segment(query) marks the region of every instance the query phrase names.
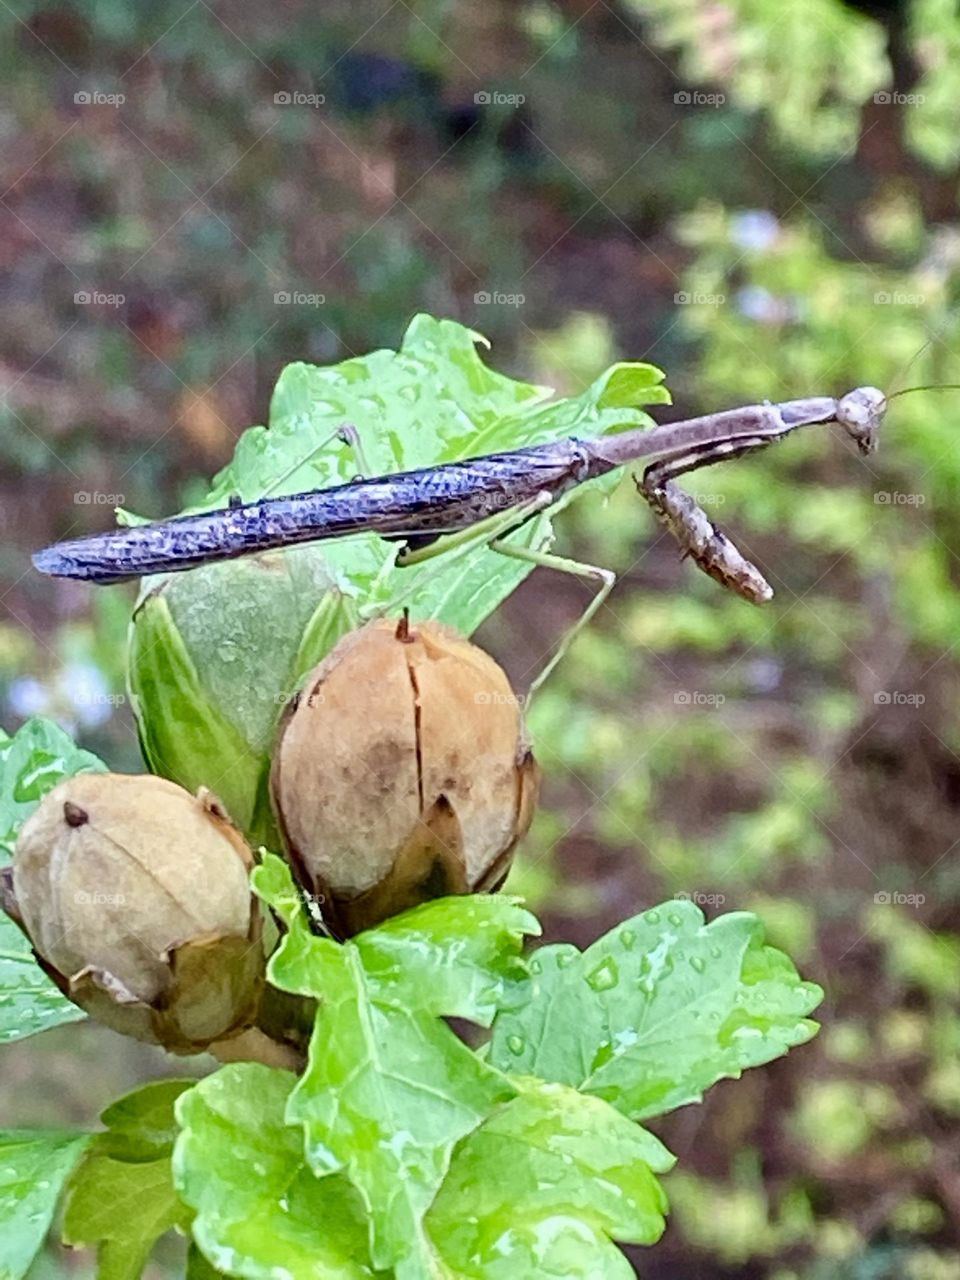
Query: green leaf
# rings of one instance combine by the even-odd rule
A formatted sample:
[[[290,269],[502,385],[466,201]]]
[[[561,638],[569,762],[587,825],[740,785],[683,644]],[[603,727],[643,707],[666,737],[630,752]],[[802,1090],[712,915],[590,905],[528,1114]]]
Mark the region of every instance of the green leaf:
[[[561,1085],[524,1080],[521,1095],[505,1104],[458,1146],[448,1174],[426,1219],[427,1230],[453,1275],[488,1280],[511,1280],[519,1276],[554,1276],[627,1280],[635,1273],[610,1240],[652,1245],[663,1232],[667,1200],[654,1174],[670,1169],[674,1160],[660,1142],[604,1102]]]
[[[78,748],[64,731],[50,721],[38,717],[25,723],[12,738],[4,734],[0,744],[0,864],[9,863],[20,827],[46,794],[63,779],[81,772],[102,771],[106,766],[94,755]],[[16,925],[0,912],[0,1043],[12,1042],[63,1023],[84,1019],[84,1013],[63,996],[41,970],[24,935]]]
[[[362,616],[398,610],[401,599],[417,620],[438,618],[469,636],[532,571],[532,565],[496,553],[480,537],[423,563],[397,568],[400,543],[368,534],[147,579],[135,613],[130,652],[130,686],[145,754],[151,769],[193,791],[202,784],[214,789],[252,842],[277,847],[266,784],[277,719],[299,681]],[[357,426],[368,473],[383,474],[554,440],[572,434],[591,436],[650,423],[638,405],[667,400],[660,371],[647,364],[617,364],[580,395],[544,403],[550,392],[489,370],[478,354],[479,336],[455,322],[419,316],[412,322],[399,351],[381,350],[325,368],[296,363],[283,370],[272,399],[269,429],[257,426],[242,434],[232,462],[217,476],[199,511],[222,507],[233,494],[247,500],[329,487],[356,478],[362,463],[336,434],[345,422]],[[519,546],[541,550],[552,541],[552,523],[542,515],[505,537]],[[603,479],[575,490],[607,490],[612,480]]]
[[[82,1182],[75,1185],[64,1229],[64,1242],[73,1246],[97,1248],[98,1280],[138,1280],[157,1240],[184,1220],[186,1213],[172,1186],[169,1159],[139,1164],[129,1164],[91,1156],[81,1166]]]
[[[193,510],[215,509],[235,494],[245,501],[330,487],[354,479],[360,467],[354,451],[336,436],[345,422],[356,427],[369,475],[387,474],[578,435],[596,435],[651,423],[638,405],[669,402],[659,369],[644,363],[618,363],[580,395],[544,403],[551,391],[512,379],[487,368],[477,350],[484,338],[455,322],[420,314],[411,322],[399,351],[382,350],[332,366],[288,365],[281,374],[271,401],[270,428],[252,427],[240,437],[232,462],[217,475],[207,499]],[[359,593],[367,604],[392,601],[402,587],[405,601],[416,618],[439,617],[468,635],[531,570],[481,546],[467,554],[404,570],[393,568],[397,546],[372,535],[323,545],[329,572],[343,590]],[[543,546],[551,537],[549,520],[534,522],[540,533],[523,538],[524,544]],[[216,566],[222,580],[234,570]]]
[[[20,827],[46,794],[65,778],[82,772],[105,771],[106,767],[95,755],[77,747],[69,736],[54,722],[37,717],[24,724],[12,738],[5,736],[0,745],[0,853],[11,857]]]
[[[39,1033],[55,1026],[85,1019],[85,1013],[64,997],[40,969],[29,944],[18,928],[0,913],[0,1043],[10,1043]]]
[[[281,556],[244,558],[230,565],[230,589],[226,591],[220,565],[205,566],[190,573],[151,579],[136,605],[130,634],[129,685],[145,759],[152,770],[194,792],[202,785],[212,788],[253,845],[279,846],[280,841],[269,802],[268,776],[278,721],[303,676],[358,622],[356,601],[338,589],[320,548],[306,546]]]
[[[5,1280],[17,1280],[26,1274],[48,1231],[62,1186],[76,1163],[89,1139],[87,1135],[38,1130],[0,1133],[0,1276]]]
[[[171,1157],[177,1130],[173,1107],[181,1094],[191,1087],[192,1081],[161,1081],[149,1084],[112,1104],[101,1117],[108,1130],[95,1136],[69,1184],[63,1230],[65,1244],[97,1248],[98,1280],[135,1280],[140,1276],[157,1240],[175,1226],[186,1227],[191,1216],[177,1195],[172,1182]]]
[[[456,1016],[488,1024],[502,995],[517,986],[522,935],[537,930],[536,922],[511,899],[498,895],[438,900],[394,918],[342,945],[311,934],[282,860],[270,856],[254,874],[255,890],[285,918],[289,931],[270,965],[270,980],[283,989],[321,1000],[305,1073],[290,1096],[287,1121],[303,1125],[308,1162],[318,1175],[344,1169],[363,1197],[371,1223],[371,1257],[376,1268],[396,1266],[398,1276],[430,1275],[432,1249],[422,1230],[422,1218],[445,1175],[454,1144],[515,1091],[506,1077],[473,1054],[441,1019]]]
[[[195,1244],[191,1243],[188,1250],[185,1280],[212,1280],[225,1274],[212,1266]]]
[[[154,1161],[169,1157],[178,1132],[175,1114],[175,1104],[180,1095],[193,1084],[191,1080],[168,1079],[152,1082],[114,1101],[100,1116],[107,1129],[96,1136],[95,1151],[116,1160],[131,1163]]]
[[[565,1083],[604,1099],[635,1120],[655,1116],[701,1098],[704,1090],[723,1077],[738,1077],[743,1069],[763,1064],[812,1038],[818,1026],[806,1017],[823,998],[820,987],[800,980],[788,956],[764,944],[762,925],[751,913],[730,913],[704,925],[704,916],[693,903],[677,899],[620,924],[582,953],[567,943],[541,948],[532,962],[528,1000],[521,1008],[501,1011],[494,1024],[489,1061],[503,1069]]]
[[[289,1073],[251,1063],[228,1065],[184,1094],[177,1108],[182,1131],[174,1153],[174,1177],[182,1198],[196,1212],[192,1235],[206,1259],[220,1272],[255,1280],[318,1280],[354,1280],[375,1274],[367,1262],[367,1232],[362,1200],[345,1175],[316,1178],[305,1163],[301,1132],[285,1123],[285,1112],[296,1078]]]

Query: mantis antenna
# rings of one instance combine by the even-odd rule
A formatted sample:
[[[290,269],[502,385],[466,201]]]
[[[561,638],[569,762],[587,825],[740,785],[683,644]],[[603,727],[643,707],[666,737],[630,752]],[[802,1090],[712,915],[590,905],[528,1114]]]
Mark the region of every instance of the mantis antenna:
[[[917,386],[903,389],[893,393],[887,397],[888,401],[903,395],[921,391],[936,391],[952,389],[955,390],[960,390],[960,384],[943,383],[941,384],[930,384]]]

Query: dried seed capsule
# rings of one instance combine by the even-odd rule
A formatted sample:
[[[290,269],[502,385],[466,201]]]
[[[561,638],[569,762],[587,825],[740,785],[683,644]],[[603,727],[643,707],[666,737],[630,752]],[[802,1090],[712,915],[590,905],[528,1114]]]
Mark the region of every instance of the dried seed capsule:
[[[536,801],[540,774],[527,745],[520,706],[502,669],[487,654],[441,623],[428,622],[414,626],[380,619],[343,638],[311,674],[282,723],[272,770],[272,797],[291,861],[306,887],[322,897],[324,917],[337,932],[348,935],[434,896],[497,889],[507,875],[514,847],[529,827]]]
[[[175,784],[157,777],[94,773],[74,776],[52,790],[22,827],[15,850],[12,880],[14,909],[43,966],[64,992],[94,1017],[118,1031],[181,1052],[195,1052],[251,1025],[262,985],[263,963],[259,911],[249,889],[250,850],[209,792],[193,797]]]

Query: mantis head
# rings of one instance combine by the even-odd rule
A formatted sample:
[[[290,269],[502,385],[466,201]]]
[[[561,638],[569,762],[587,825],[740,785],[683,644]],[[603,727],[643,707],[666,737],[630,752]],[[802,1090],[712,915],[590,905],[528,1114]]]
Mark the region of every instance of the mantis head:
[[[876,449],[878,430],[887,409],[888,397],[876,387],[866,386],[852,390],[840,399],[837,406],[836,418],[848,431],[862,453],[867,455]]]

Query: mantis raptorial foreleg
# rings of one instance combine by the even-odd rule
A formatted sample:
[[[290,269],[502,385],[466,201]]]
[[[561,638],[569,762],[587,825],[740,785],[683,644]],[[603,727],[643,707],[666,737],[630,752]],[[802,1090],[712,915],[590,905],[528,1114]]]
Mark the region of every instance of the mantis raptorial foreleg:
[[[756,604],[769,600],[774,592],[758,569],[740,553],[734,544],[712,523],[704,511],[673,481],[675,477],[722,460],[735,458],[772,443],[768,437],[744,436],[730,440],[699,446],[652,463],[637,481],[637,488],[658,517],[675,536],[685,554],[707,574]],[[402,553],[398,565],[420,564],[442,554],[463,554],[485,544],[500,555],[598,582],[599,590],[579,618],[566,632],[550,659],[528,687],[527,704],[571,648],[581,630],[591,622],[612,591],[617,578],[608,569],[503,541],[504,536],[552,504],[554,498],[546,491],[531,502],[500,513],[482,522],[418,549]],[[395,608],[399,600],[395,596],[389,607]]]
[[[736,437],[726,441],[716,442],[660,459],[646,467],[643,473],[643,489],[661,487],[681,475],[721,461],[735,459],[774,443],[770,438],[757,435]]]
[[[690,558],[713,579],[753,603],[762,604],[773,598],[773,590],[757,567],[742,555],[737,547],[711,520],[695,500],[675,483],[675,477],[718,461],[736,458],[772,443],[771,439],[758,436],[736,438],[663,459],[648,466],[641,477],[634,477],[638,492],[644,497],[661,523],[670,530],[682,548],[684,556]]]

